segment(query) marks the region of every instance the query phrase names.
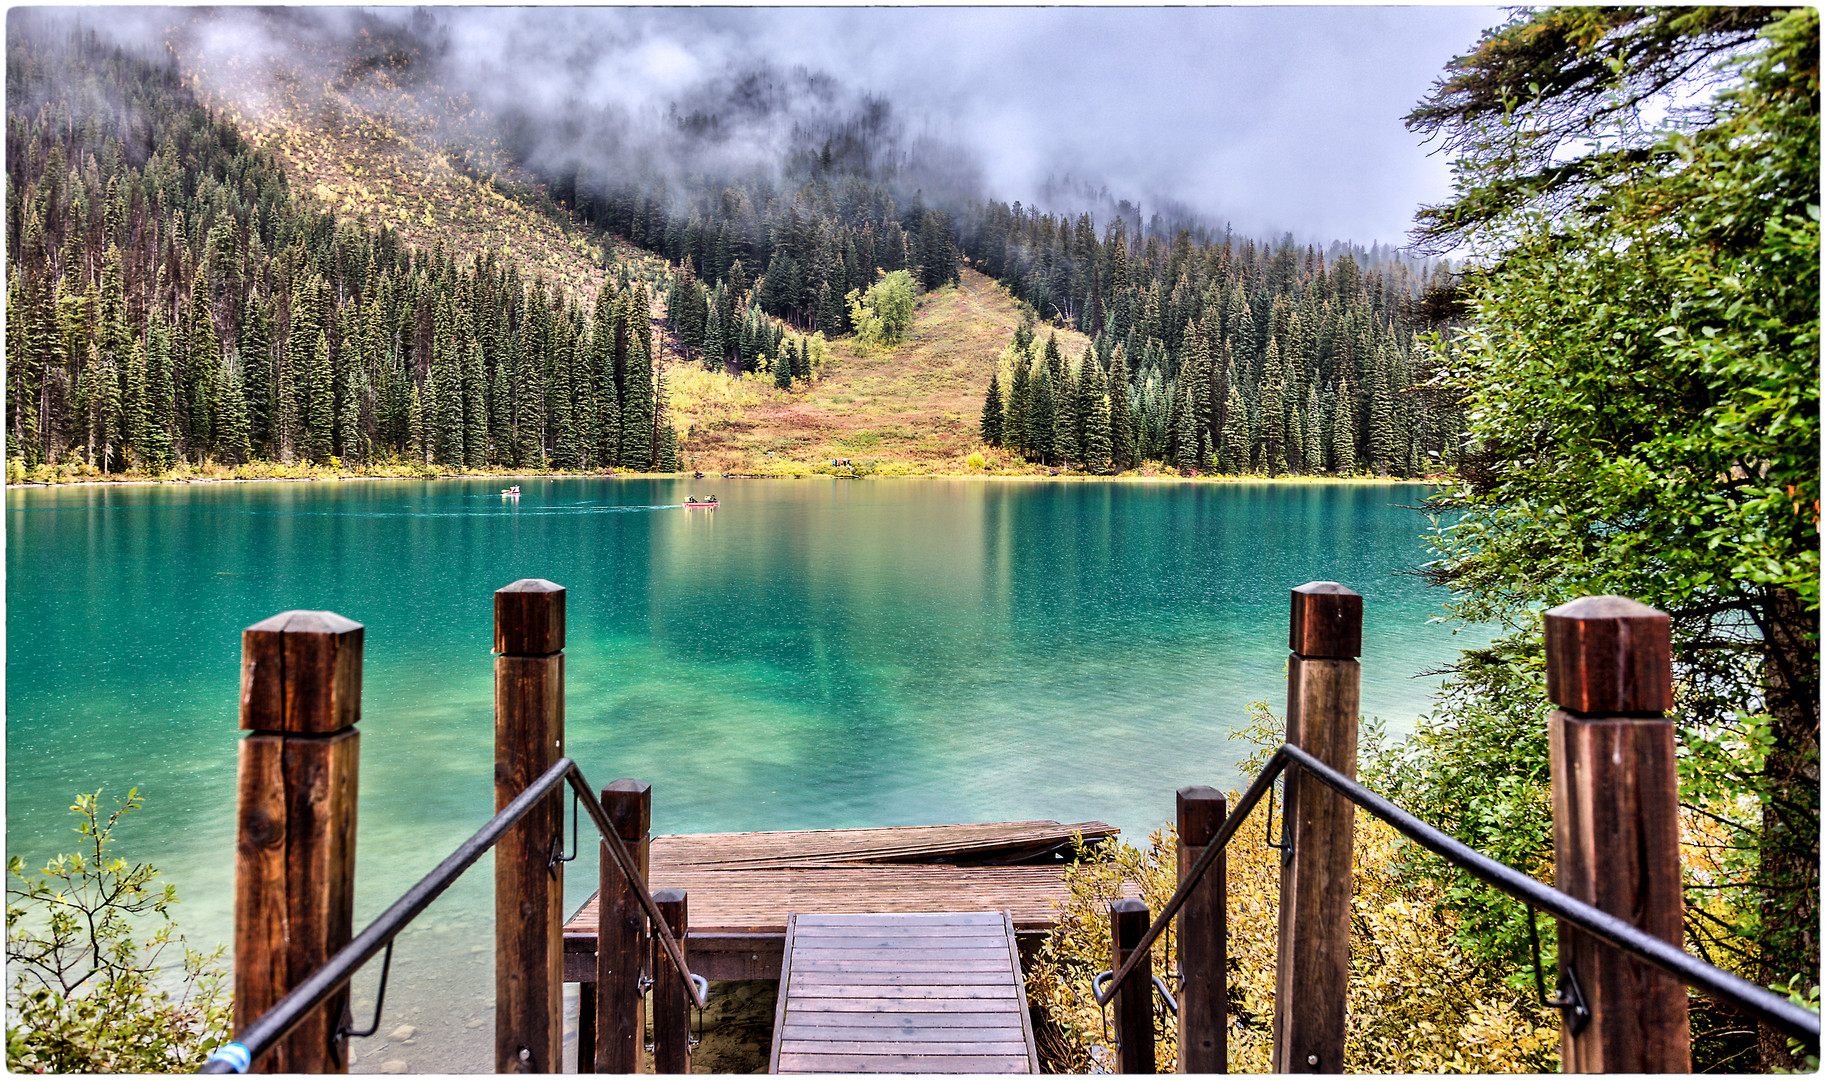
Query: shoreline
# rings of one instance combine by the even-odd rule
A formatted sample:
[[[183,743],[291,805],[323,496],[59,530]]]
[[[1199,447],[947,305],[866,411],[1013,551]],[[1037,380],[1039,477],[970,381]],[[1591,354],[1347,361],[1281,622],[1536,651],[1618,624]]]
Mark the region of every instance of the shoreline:
[[[898,480],[957,480],[980,481],[1114,483],[1332,485],[1422,485],[1440,487],[1452,482],[1450,477],[1399,478],[1368,476],[1343,477],[1294,475],[1273,477],[1222,474],[1187,477],[1166,474],[1148,475],[1130,474],[1112,475],[973,472],[959,473],[889,473],[852,477],[809,471],[800,473],[760,474],[704,473],[702,480],[792,480],[817,479]],[[6,490],[49,489],[95,486],[179,486],[236,483],[299,483],[398,480],[437,481],[441,480],[612,479],[701,479],[692,472],[655,473],[637,472],[528,472],[520,473],[440,473],[432,475],[365,474],[244,476],[152,478],[140,477],[88,477],[63,480],[8,482]]]

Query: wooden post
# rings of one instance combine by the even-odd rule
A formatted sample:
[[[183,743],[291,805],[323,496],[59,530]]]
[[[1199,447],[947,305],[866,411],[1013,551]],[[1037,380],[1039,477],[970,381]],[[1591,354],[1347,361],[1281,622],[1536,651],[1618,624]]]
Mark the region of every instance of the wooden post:
[[[243,631],[240,727],[250,732],[238,747],[234,1023],[238,1030],[259,1017],[351,940],[358,777],[362,626],[332,612],[288,610]],[[346,985],[252,1066],[258,1072],[346,1073],[346,1039],[337,1035],[349,995]]]
[[[1115,1034],[1118,1046],[1117,1073],[1152,1074],[1156,1072],[1155,1043],[1152,1016],[1153,985],[1151,956],[1143,956],[1113,998]],[[1120,971],[1150,926],[1150,913],[1145,903],[1138,899],[1122,898],[1110,904],[1112,953],[1111,972]]]
[[[610,854],[605,840],[601,853],[595,1008],[596,1045],[593,1071],[605,1073],[641,1073],[645,1031],[645,998],[638,984],[645,963],[646,915],[634,889]],[[643,876],[647,874],[650,845],[650,785],[629,778],[615,781],[601,791],[601,805]]]
[[[1549,698],[1560,707],[1549,717],[1556,887],[1676,946],[1683,945],[1683,908],[1679,849],[1679,810],[1673,725],[1661,714],[1673,705],[1669,616],[1631,599],[1601,595],[1576,600],[1545,613],[1545,641]],[[1559,969],[1576,977],[1591,1019],[1577,1034],[1562,1024],[1562,1059],[1564,1072],[1686,1073],[1690,1068],[1687,992],[1677,979],[1559,922]]]
[[[1345,1034],[1354,808],[1349,801],[1290,766],[1285,775],[1282,870],[1272,1070],[1341,1073]],[[1313,582],[1293,589],[1288,674],[1287,741],[1353,779],[1356,771],[1362,617],[1362,596],[1334,582]]]
[[[691,1005],[689,995],[672,964],[656,940],[652,962],[654,1029],[653,1071],[657,1074],[689,1074],[691,1070],[689,1042],[689,1012]],[[686,891],[677,889],[661,889],[652,894],[656,904],[683,952],[685,948],[688,925]]]
[[[496,847],[496,1072],[562,1072],[562,865],[553,863],[554,843],[563,836],[564,791],[559,789],[502,836]],[[497,813],[563,755],[563,705],[564,589],[548,581],[525,578],[495,592],[495,802]]]
[[[1220,852],[1203,878],[1189,894],[1178,915],[1180,969],[1184,979],[1179,997],[1178,1072],[1211,1074],[1227,1072],[1227,978],[1226,855]],[[1181,880],[1203,854],[1228,814],[1225,797],[1209,786],[1187,786],[1176,792],[1178,848],[1178,873]]]

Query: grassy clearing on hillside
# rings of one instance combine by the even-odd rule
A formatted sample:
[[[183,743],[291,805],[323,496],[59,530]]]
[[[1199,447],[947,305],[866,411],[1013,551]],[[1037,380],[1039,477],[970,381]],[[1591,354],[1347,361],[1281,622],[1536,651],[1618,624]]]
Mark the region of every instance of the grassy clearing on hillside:
[[[724,395],[729,404],[719,409],[697,409],[683,389],[683,379],[675,381],[674,416],[686,435],[681,451],[703,471],[767,474],[830,471],[830,460],[843,458],[872,463],[880,472],[959,473],[984,471],[967,462],[972,451],[981,452],[987,468],[1031,471],[1025,464],[980,446],[980,415],[991,370],[1020,320],[1014,299],[989,278],[965,268],[960,285],[922,296],[907,341],[894,348],[860,347],[848,340],[831,341],[823,374],[813,385],[782,393],[764,379],[733,380],[701,370],[690,376],[694,394],[707,394],[707,382],[741,387]],[[1074,331],[1060,330],[1060,347],[1074,357],[1088,345],[1088,339]]]

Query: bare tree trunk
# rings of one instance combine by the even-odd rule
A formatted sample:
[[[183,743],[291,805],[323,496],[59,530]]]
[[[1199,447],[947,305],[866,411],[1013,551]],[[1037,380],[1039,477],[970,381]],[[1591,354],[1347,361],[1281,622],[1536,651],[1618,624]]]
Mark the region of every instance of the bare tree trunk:
[[[1801,988],[1818,984],[1820,963],[1819,918],[1819,613],[1805,610],[1795,590],[1776,589],[1766,607],[1764,676],[1773,740],[1762,771],[1765,787],[1759,872],[1762,889],[1759,982],[1773,984],[1801,975]],[[1758,1024],[1759,1059],[1764,1068],[1799,1068],[1800,1061],[1789,1052],[1786,1035],[1766,1024]]]

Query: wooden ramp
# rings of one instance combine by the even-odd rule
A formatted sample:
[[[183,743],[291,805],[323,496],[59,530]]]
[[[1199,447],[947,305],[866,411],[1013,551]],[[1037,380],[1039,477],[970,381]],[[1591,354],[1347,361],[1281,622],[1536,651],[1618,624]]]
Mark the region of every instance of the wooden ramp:
[[[859,914],[853,913],[791,914],[788,920],[770,1070],[776,1073],[1039,1073],[1011,916],[1005,912]]]

